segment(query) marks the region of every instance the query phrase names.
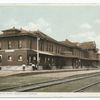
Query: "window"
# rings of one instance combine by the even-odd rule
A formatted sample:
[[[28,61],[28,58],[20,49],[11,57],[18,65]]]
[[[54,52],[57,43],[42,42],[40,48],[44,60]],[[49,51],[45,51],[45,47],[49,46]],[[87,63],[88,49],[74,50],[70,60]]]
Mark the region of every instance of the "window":
[[[57,45],[56,47],[56,54],[57,52]]]
[[[18,56],[18,61],[22,61],[23,59],[21,55]]]
[[[59,54],[59,49],[60,49],[58,45],[57,51]]]
[[[0,64],[2,61],[2,55],[0,55]]]
[[[48,42],[46,46],[46,51],[48,51]]]
[[[49,52],[53,52],[53,44],[50,44],[49,47]]]
[[[31,63],[32,59],[32,57],[30,55],[28,58],[28,62]]]
[[[52,53],[53,51],[53,43],[52,45],[51,49],[52,47]]]
[[[0,43],[0,51],[1,49],[1,41]]]
[[[11,49],[11,41],[8,41],[8,49]]]
[[[39,46],[39,50],[44,51],[44,45],[43,41],[41,41]]]
[[[46,56],[45,58],[45,64],[47,61]]]
[[[36,57],[33,57],[33,60],[36,60]]]
[[[32,49],[32,40],[30,40],[30,49]]]
[[[22,48],[22,41],[20,39],[18,43],[18,48]]]
[[[12,61],[12,57],[10,56],[8,56],[8,61]]]
[[[43,51],[42,50],[42,42],[40,42],[39,45],[39,50]]]
[[[48,49],[49,53],[51,50],[51,44],[49,42],[49,48],[48,46],[49,51]]]

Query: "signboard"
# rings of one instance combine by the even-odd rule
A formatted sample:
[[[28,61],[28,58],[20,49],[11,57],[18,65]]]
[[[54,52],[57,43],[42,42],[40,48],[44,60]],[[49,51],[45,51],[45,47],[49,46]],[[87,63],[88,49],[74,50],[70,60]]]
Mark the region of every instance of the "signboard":
[[[16,50],[5,50],[5,52],[14,52]]]

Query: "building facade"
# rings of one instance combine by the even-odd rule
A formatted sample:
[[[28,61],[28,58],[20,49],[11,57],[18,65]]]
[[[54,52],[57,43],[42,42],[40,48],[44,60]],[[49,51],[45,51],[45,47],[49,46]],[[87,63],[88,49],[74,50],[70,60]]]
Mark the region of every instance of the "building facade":
[[[3,69],[4,66],[21,66],[22,64],[29,65],[33,63],[39,66],[38,69],[55,69],[70,68],[74,68],[91,67],[95,67],[99,66],[99,61],[100,61],[99,57],[98,50],[94,41],[90,42],[78,43],[73,43],[66,39],[65,41],[57,41],[43,33],[39,31],[28,31],[21,29],[16,29],[14,26],[13,28],[1,31],[3,32],[0,36],[0,67],[1,65]]]

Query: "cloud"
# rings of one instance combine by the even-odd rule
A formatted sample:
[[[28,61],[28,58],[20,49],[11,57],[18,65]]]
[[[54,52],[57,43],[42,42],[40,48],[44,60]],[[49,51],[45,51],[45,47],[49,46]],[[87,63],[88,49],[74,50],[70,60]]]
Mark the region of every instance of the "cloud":
[[[39,30],[43,32],[48,34],[52,33],[51,24],[43,18],[40,18],[35,21],[32,21],[25,24],[22,23],[17,20],[13,19],[12,19],[7,22],[6,23],[3,27],[4,29],[11,28],[15,26],[17,28],[22,28],[28,30],[34,31]]]
[[[99,47],[100,50],[100,36],[97,35],[95,38],[96,43],[97,47]]]
[[[85,29],[91,29],[92,27],[90,24],[86,23],[85,23],[81,25],[80,28]]]
[[[29,22],[28,24],[24,26],[25,25],[21,26],[21,27],[27,30],[35,31],[39,29],[39,26],[36,24],[32,22]]]
[[[78,42],[90,41],[94,41],[96,36],[95,32],[91,31],[86,31],[88,32],[84,32],[74,33],[70,34],[69,38],[73,41],[77,42],[80,41]]]
[[[51,24],[47,22],[44,18],[39,18],[37,21],[33,22],[29,22],[27,25],[23,26],[22,27],[28,30],[30,30],[34,31],[39,30],[45,33],[50,33],[48,34],[52,33],[52,31]]]
[[[12,19],[8,21],[7,20],[6,24],[3,25],[3,27],[4,29],[9,28],[11,28],[15,26],[16,27],[20,27],[20,23],[16,20],[14,19]]]
[[[10,20],[10,18],[8,22],[5,22],[7,23],[3,25],[3,29],[12,28],[14,25],[16,28],[20,28],[22,27],[23,29],[35,31],[35,30],[39,30],[45,33],[46,34],[50,35],[50,36],[54,37],[55,34],[53,34],[52,25],[52,24],[47,21],[47,20],[43,18],[39,18],[35,21],[31,21],[25,24],[22,23],[17,20],[13,19]],[[82,28],[78,31],[80,32],[74,33],[76,32],[70,33],[70,31],[67,37],[68,39],[72,41],[76,42],[80,41],[78,42],[91,41],[96,41],[97,47],[99,47],[100,49],[100,36],[96,34],[100,34],[98,33],[95,31],[94,31],[92,26],[90,24],[86,23],[84,25],[83,23],[80,27]],[[96,21],[99,22],[99,21],[100,20]],[[92,30],[89,29],[91,29],[92,27]],[[58,30],[60,30],[59,28]]]
[[[49,24],[45,19],[41,18],[40,17],[37,21],[37,25],[38,24],[42,26],[47,27],[49,26]]]
[[[94,22],[98,24],[100,24],[100,19],[96,19]]]
[[[86,31],[88,32],[84,32],[74,33],[70,33],[70,36],[67,38],[74,42],[82,42],[91,41],[95,41],[96,43],[97,48],[100,48],[100,36],[96,34],[99,34],[93,31]]]
[[[30,30],[36,30],[41,29],[39,30],[46,28],[50,27],[49,26],[49,23],[45,20],[42,18],[37,19],[36,21],[32,22],[27,22],[29,23],[25,26],[22,26]]]

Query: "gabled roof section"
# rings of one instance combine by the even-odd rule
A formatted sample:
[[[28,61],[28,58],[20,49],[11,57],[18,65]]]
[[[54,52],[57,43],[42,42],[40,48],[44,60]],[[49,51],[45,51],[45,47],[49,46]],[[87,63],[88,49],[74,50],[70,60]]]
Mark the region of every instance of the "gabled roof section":
[[[84,42],[79,44],[78,46],[83,49],[96,49],[96,45],[95,41],[92,41],[88,42]]]
[[[24,36],[28,35],[26,36],[37,37],[41,37],[39,38],[44,39],[55,43],[70,47],[73,47],[83,49],[96,49],[96,45],[95,41],[86,42],[80,43],[76,42],[78,43],[72,42],[67,39],[64,41],[58,41],[54,39],[40,31],[39,30],[35,31],[28,31],[21,28],[22,29],[18,29],[14,27],[13,28],[1,31],[4,33],[2,34],[0,34],[0,37],[4,37],[19,36]]]
[[[4,32],[11,32],[15,31],[16,32],[20,32],[20,30],[14,27],[9,29],[3,30],[1,31]]]
[[[14,27],[13,28],[1,31],[4,33],[2,34],[0,34],[0,37],[5,37],[18,36],[24,36],[25,35],[37,37],[33,35],[35,34],[33,34],[29,31],[22,29],[23,28],[18,29]]]
[[[38,30],[39,31],[33,31],[33,34],[36,36],[42,38],[40,39],[45,39],[50,41],[57,42],[57,41],[49,36]]]
[[[61,43],[63,43],[65,45],[72,47],[76,47],[76,44],[72,42],[67,39],[65,41],[61,41]]]
[[[39,38],[43,39],[54,42],[59,43],[59,42],[49,36],[38,30],[36,31],[28,31],[21,28],[22,29],[18,29],[14,27],[13,28],[1,31],[3,32],[2,36],[1,34],[0,37],[4,37],[13,36],[17,36],[26,35],[36,37],[41,37]],[[19,34],[16,34],[17,33]]]

